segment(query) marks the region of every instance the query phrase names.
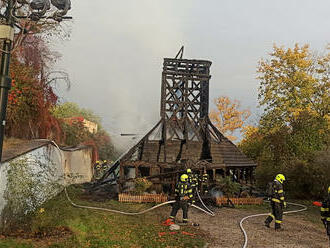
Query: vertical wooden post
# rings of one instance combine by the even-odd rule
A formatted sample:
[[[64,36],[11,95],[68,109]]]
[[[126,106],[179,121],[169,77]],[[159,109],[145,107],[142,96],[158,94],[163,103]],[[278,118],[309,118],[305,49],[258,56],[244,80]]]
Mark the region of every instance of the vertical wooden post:
[[[252,185],[254,180],[253,179],[253,168],[250,168],[249,171],[250,182]]]
[[[135,166],[135,178],[138,178],[139,176],[139,172],[138,168],[139,168],[136,164]]]
[[[241,179],[241,168],[238,168],[237,173],[238,182],[240,183]]]

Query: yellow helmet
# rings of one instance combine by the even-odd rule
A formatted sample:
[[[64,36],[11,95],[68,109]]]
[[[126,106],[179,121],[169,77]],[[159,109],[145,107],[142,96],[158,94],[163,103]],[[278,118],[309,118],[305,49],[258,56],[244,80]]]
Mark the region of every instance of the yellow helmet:
[[[180,178],[181,181],[184,182],[188,180],[188,175],[186,174],[182,174]]]
[[[330,185],[328,188],[328,192],[330,195]]]
[[[284,175],[282,174],[277,174],[275,178],[275,180],[276,180],[283,184],[284,181],[286,180]]]
[[[192,170],[191,169],[187,169],[186,173],[187,172],[188,173],[192,173]]]

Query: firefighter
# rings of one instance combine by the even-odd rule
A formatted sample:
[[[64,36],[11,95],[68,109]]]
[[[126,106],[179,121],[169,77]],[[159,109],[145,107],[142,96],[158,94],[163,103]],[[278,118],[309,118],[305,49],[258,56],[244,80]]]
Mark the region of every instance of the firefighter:
[[[178,210],[182,208],[183,214],[183,224],[187,224],[188,222],[188,201],[191,199],[192,195],[192,189],[189,184],[188,179],[188,175],[186,174],[182,174],[180,178],[180,180],[177,184],[175,190],[176,195],[175,200],[176,200],[174,204],[173,205],[171,213],[169,218],[174,222]]]
[[[285,176],[282,174],[277,174],[274,181],[270,183],[269,188],[270,193],[269,193],[272,211],[269,215],[265,221],[265,226],[269,228],[270,227],[270,223],[275,219],[275,230],[280,230],[281,228],[282,219],[283,215],[283,207],[286,207],[286,203],[285,201],[283,188],[283,184],[285,180]]]
[[[328,194],[327,196],[322,203],[321,210],[321,219],[326,229],[327,234],[330,241],[330,185],[328,188]]]
[[[208,192],[208,185],[209,175],[206,173],[205,172],[202,176],[200,181],[201,181],[203,192],[204,190],[204,194],[207,194]]]
[[[196,174],[192,173],[192,170],[191,169],[187,169],[187,172],[186,170],[188,177],[188,182],[191,188],[192,192],[191,199],[191,203],[195,203],[196,193],[196,192],[198,189],[198,178]]]
[[[93,171],[94,175],[94,178],[98,178],[98,177],[100,173],[101,166],[101,162],[100,161],[96,161],[94,165],[94,173]]]

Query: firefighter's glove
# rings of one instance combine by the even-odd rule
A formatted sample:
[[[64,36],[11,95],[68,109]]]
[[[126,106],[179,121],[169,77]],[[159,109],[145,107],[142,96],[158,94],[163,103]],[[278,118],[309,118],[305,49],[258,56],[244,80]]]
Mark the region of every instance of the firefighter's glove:
[[[287,208],[287,204],[288,203],[284,202],[283,203],[284,208]]]

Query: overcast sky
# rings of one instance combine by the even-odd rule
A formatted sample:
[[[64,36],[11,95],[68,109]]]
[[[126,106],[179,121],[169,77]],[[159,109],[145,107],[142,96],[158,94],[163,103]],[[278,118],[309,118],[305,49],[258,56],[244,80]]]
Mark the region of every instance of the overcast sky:
[[[72,9],[70,13],[74,18],[70,40],[57,44],[57,48],[63,55],[62,60],[57,64],[58,68],[66,70],[71,75],[72,87],[69,92],[61,92],[64,101],[74,101],[82,107],[91,109],[103,118],[103,127],[111,133],[146,133],[159,119],[161,71],[163,57],[174,57],[183,44],[185,47],[184,58],[212,60],[210,88],[210,99],[223,95],[240,100],[244,108],[249,108],[253,113],[252,119],[258,118],[256,68],[259,58],[266,58],[274,43],[292,47],[296,43],[309,43],[314,50],[324,51],[326,44],[330,42],[330,0],[177,0],[122,0],[118,1],[108,0],[72,0]]]

